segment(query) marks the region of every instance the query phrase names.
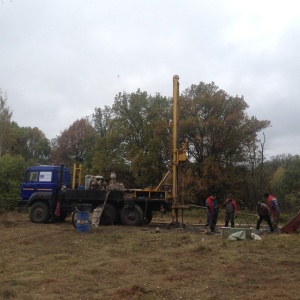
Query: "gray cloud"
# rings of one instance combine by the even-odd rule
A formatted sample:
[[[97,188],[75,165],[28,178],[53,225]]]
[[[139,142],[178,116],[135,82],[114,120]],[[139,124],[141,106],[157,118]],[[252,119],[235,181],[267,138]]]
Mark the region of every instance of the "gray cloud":
[[[163,1],[127,0],[101,1],[91,0],[87,2],[66,0],[38,1],[4,1],[0,5],[0,31],[1,41],[0,56],[0,88],[8,94],[8,103],[13,111],[13,119],[21,126],[38,127],[51,139],[70,126],[75,120],[93,113],[95,107],[111,106],[117,93],[124,91],[133,92],[139,88],[152,94],[158,92],[165,96],[172,96],[172,78],[174,74],[180,75],[180,90],[203,81],[207,83],[213,81],[222,89],[232,95],[244,96],[249,106],[248,114],[263,120],[270,120],[273,126],[266,130],[268,156],[284,153],[298,154],[299,142],[298,124],[299,64],[299,6],[298,1],[288,0],[284,3],[273,1],[205,1],[188,0],[183,2]]]

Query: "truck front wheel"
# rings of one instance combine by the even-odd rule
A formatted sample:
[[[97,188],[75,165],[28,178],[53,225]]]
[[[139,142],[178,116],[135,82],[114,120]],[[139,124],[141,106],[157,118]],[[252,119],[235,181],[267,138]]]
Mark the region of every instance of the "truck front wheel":
[[[30,213],[30,220],[34,223],[46,223],[49,221],[50,217],[50,213],[49,206],[45,203],[41,202],[37,202],[31,206]]]

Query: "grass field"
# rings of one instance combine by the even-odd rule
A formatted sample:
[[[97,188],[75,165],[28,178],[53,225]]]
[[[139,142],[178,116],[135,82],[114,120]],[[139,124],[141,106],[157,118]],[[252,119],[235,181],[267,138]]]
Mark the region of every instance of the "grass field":
[[[195,227],[188,224],[205,222],[205,215],[193,214],[187,218],[187,229],[175,228],[168,229],[166,226],[154,224],[142,227],[113,226],[93,228],[85,233],[79,233],[73,228],[69,217],[65,222],[50,224],[34,224],[30,222],[27,213],[12,212],[0,216],[0,233],[1,239],[0,262],[0,299],[146,299],[225,299],[300,299],[300,239],[298,234],[265,234],[261,236],[262,241],[247,240],[243,241],[230,241],[218,235],[206,235],[203,226]],[[153,221],[171,221],[166,214],[163,219],[158,214]],[[223,226],[222,217],[219,225]]]

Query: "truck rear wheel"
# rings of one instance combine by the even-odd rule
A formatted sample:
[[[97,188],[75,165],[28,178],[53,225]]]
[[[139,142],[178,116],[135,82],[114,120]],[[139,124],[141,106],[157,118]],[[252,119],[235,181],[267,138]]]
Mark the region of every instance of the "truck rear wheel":
[[[74,228],[77,228],[77,213],[78,211],[77,210],[73,212],[71,217],[71,221]]]
[[[116,223],[118,215],[117,216],[117,211],[115,207],[114,206],[110,204],[106,204],[100,220],[100,224],[103,225],[112,225]]]
[[[151,209],[150,211],[149,208],[146,212],[144,222],[145,225],[147,225],[151,223],[153,217],[153,213]]]
[[[136,204],[133,208],[125,207],[122,209],[121,216],[121,220],[122,224],[129,226],[137,226],[141,225],[143,220],[144,216],[143,210],[137,205]]]
[[[46,203],[40,202],[36,202],[31,206],[30,213],[30,220],[34,223],[46,223],[49,221],[50,217],[50,211],[49,207]]]

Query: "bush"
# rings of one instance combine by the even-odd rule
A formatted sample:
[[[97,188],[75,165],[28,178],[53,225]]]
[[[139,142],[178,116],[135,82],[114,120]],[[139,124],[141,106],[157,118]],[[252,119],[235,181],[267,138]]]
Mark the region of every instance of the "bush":
[[[13,209],[17,200],[19,199],[20,187],[20,183],[22,182],[24,171],[26,167],[26,164],[24,160],[21,156],[12,156],[9,154],[4,154],[0,159],[0,212]]]

